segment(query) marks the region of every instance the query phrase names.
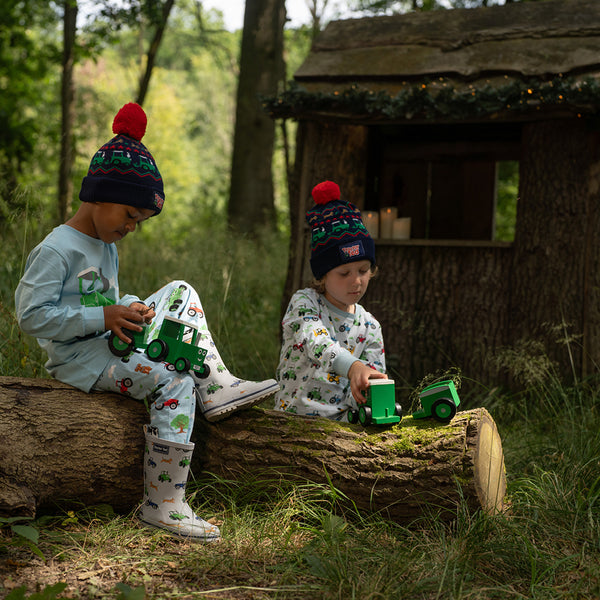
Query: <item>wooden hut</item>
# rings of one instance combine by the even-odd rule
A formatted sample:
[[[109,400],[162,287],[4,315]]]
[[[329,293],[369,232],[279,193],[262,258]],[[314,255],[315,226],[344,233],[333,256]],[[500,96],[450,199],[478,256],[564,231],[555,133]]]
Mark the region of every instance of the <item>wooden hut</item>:
[[[395,379],[410,388],[425,376],[456,366],[464,373],[463,386],[490,385],[505,380],[508,363],[531,379],[551,368],[559,377],[592,375],[600,361],[600,147],[598,111],[600,100],[600,3],[596,0],[551,0],[475,9],[444,10],[331,22],[315,41],[308,57],[295,74],[291,87],[266,106],[274,118],[290,118],[298,121],[295,166],[291,184],[292,240],[285,299],[310,280],[307,229],[304,218],[313,185],[327,178],[339,183],[344,198],[371,212],[391,207],[412,220],[410,239],[376,239],[379,271],[362,302],[383,324],[388,364]],[[518,164],[518,198],[513,240],[498,241],[496,231],[498,167],[507,162]]]

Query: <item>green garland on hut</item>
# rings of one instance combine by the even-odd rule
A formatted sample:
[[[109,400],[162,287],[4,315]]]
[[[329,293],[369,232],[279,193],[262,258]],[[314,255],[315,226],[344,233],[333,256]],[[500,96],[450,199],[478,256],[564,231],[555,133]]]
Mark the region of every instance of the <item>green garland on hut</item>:
[[[293,80],[289,88],[277,97],[263,98],[264,108],[274,117],[299,117],[303,115],[319,113],[338,113],[367,116],[371,118],[384,118],[388,120],[433,119],[460,120],[492,116],[497,113],[538,111],[545,107],[562,107],[587,116],[596,115],[600,107],[600,82],[590,77],[579,80],[574,78],[558,76],[550,80],[532,79],[527,81],[513,80],[503,85],[493,85],[490,81],[482,85],[466,84],[459,89],[455,81],[443,77],[409,85],[394,96],[384,90],[375,92],[355,85],[343,90],[331,92],[309,92]]]

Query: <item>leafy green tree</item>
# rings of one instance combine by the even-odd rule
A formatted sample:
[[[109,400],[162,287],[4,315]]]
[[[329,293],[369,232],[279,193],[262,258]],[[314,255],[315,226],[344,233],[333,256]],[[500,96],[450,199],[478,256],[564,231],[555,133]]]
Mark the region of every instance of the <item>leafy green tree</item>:
[[[59,43],[56,26],[58,21],[54,6],[44,0],[5,0],[0,12],[0,225],[4,222],[23,196],[14,192],[23,178],[30,179],[37,171],[38,165],[35,160],[36,147],[49,130],[46,115],[52,106],[51,95],[53,91],[52,72],[59,63]],[[54,131],[54,142],[58,132]]]
[[[71,201],[73,194],[72,170],[73,166],[73,132],[75,116],[75,88],[73,74],[75,62],[76,38],[78,7],[77,0],[63,0],[63,50],[61,90],[61,107],[62,111],[61,130],[61,144],[59,170],[58,199],[59,220],[64,222],[71,212]]]
[[[179,414],[171,421],[170,426],[176,429],[180,430],[176,433],[184,433],[187,428],[188,428],[190,420],[188,416],[183,414]]]
[[[322,24],[323,15],[329,4],[329,0],[304,0],[311,16],[311,24],[310,24],[313,40],[322,28],[323,22]]]
[[[160,18],[156,18],[156,5],[150,6],[153,10],[150,14],[153,19],[154,32],[150,41],[146,57],[146,63],[144,71],[140,79],[139,87],[136,102],[141,105],[143,105],[148,89],[153,69],[164,32],[167,26],[167,22],[172,9],[176,0],[166,0],[162,5],[160,13]]]
[[[63,0],[63,60],[61,102],[62,112],[61,143],[58,194],[59,221],[63,221],[71,214],[71,203],[73,195],[73,180],[72,175],[74,160],[73,128],[75,119],[75,96],[74,67],[77,56],[77,26],[78,4],[77,0]],[[156,58],[171,10],[176,0],[132,0],[116,3],[106,0],[99,4],[99,15],[88,31],[93,32],[103,20],[109,25],[113,25],[115,30],[119,30],[121,23],[130,24],[139,19],[140,30],[145,21],[149,23],[153,30],[149,43],[143,71],[140,77],[136,102],[142,106],[147,94]],[[97,34],[91,38],[91,46],[97,46],[102,43]],[[97,31],[108,32],[101,26]]]

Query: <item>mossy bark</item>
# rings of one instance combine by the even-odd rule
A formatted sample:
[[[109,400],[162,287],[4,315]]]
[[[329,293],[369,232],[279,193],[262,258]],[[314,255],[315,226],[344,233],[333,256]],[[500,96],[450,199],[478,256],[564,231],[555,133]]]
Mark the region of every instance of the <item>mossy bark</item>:
[[[501,510],[506,486],[501,442],[494,421],[485,408],[461,412],[447,425],[405,417],[399,425],[383,428],[338,423],[327,420],[292,416],[280,412],[256,408],[235,414],[223,422],[211,424],[198,417],[193,439],[196,443],[193,470],[197,476],[202,470],[230,479],[254,477],[308,481],[335,486],[361,510],[378,511],[398,522],[413,520],[431,509],[452,517],[462,496],[471,509]],[[87,394],[57,381],[0,377],[0,435],[3,459],[0,463],[0,514],[36,515],[36,511],[74,502],[87,505],[107,502],[120,512],[134,508],[143,494],[142,460],[144,444],[142,425],[149,420],[144,404],[118,394]]]
[[[196,429],[203,448],[199,459],[204,470],[232,479],[248,476],[262,479],[275,478],[306,480],[334,486],[361,510],[377,511],[398,522],[408,522],[430,511],[452,518],[463,497],[471,510],[482,509],[491,512],[502,510],[506,488],[506,483],[501,439],[493,419],[487,410],[480,408],[459,413],[448,425],[431,420],[415,420],[407,416],[397,425],[389,427],[368,427],[334,422],[323,419],[291,416],[278,411],[256,410],[235,414],[226,421],[216,424],[198,423]]]

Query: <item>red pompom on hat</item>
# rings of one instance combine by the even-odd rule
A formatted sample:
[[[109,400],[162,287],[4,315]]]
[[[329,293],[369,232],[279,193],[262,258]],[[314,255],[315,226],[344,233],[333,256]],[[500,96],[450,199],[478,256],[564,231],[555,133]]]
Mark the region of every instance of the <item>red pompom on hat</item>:
[[[324,181],[315,186],[312,191],[312,195],[314,200],[317,205],[322,205],[335,200],[340,200],[340,188],[335,182],[329,181]]]
[[[140,142],[146,132],[147,120],[145,112],[139,104],[135,103],[127,103],[120,109],[113,120],[112,131],[117,135],[125,135]]]

